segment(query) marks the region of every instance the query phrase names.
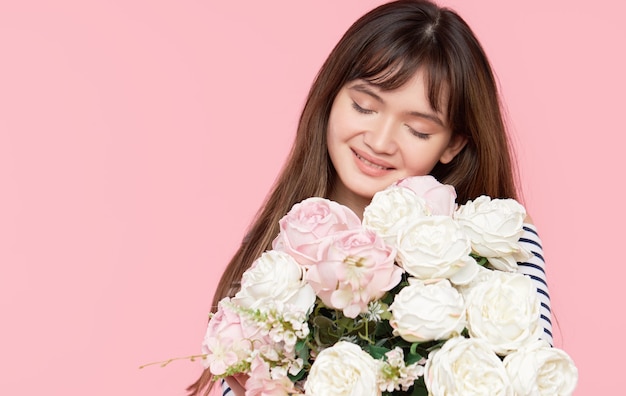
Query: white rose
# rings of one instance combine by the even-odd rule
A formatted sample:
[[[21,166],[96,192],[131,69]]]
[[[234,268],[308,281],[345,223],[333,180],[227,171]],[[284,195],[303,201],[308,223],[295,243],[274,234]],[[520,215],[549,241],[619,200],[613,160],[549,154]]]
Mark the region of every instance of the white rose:
[[[488,277],[463,291],[467,306],[468,331],[471,336],[484,339],[489,342],[498,354],[505,355],[523,346],[528,345],[539,338],[543,330],[540,324],[540,302],[536,289],[531,280],[523,274],[498,271],[491,271]]]
[[[398,233],[410,219],[427,216],[429,213],[424,199],[419,197],[410,189],[392,185],[386,189],[378,192],[374,195],[371,202],[364,210],[362,222],[364,226],[377,232],[390,245],[395,246]]]
[[[470,289],[475,286],[479,283],[488,279],[491,275],[494,270],[488,268],[481,265],[477,265],[478,269],[477,273],[470,282],[462,285],[456,285],[456,289],[464,296],[466,296]]]
[[[396,246],[398,251],[397,256],[397,261],[410,275],[423,280],[445,278],[456,284],[468,283],[478,273],[478,266],[473,258],[469,256],[471,249],[470,241],[457,223],[450,216],[428,216],[412,220],[399,234]]]
[[[308,313],[315,301],[315,291],[303,280],[304,270],[293,257],[284,252],[271,250],[262,254],[242,276],[241,289],[231,301],[240,306],[252,309],[256,309],[279,305],[288,305],[299,312]]]
[[[389,309],[393,313],[389,323],[394,329],[392,334],[401,336],[405,340],[411,342],[422,342],[446,339],[460,334],[466,325],[465,303],[460,293],[445,278],[435,283],[426,284],[414,279],[409,279],[410,285],[405,287],[395,296],[394,301]]]
[[[378,387],[378,366],[377,361],[355,344],[349,342],[341,341],[320,352],[312,364],[305,386],[305,395],[318,396],[350,395],[367,396],[379,396],[381,392]]]
[[[454,216],[470,238],[473,251],[479,255],[485,257],[494,268],[505,271],[514,272],[517,268],[517,262],[523,262],[530,258],[531,254],[519,244],[519,239],[523,233],[523,223],[526,216],[526,212],[523,206],[513,199],[492,199],[487,196],[480,196],[473,201],[469,201],[457,209]]]
[[[538,340],[530,345],[506,356],[503,362],[513,386],[517,395],[522,396],[538,395],[553,396],[572,395],[575,389],[578,379],[578,371],[573,361],[564,351],[557,348],[552,348],[545,340]]]
[[[430,395],[435,396],[461,395],[466,396],[502,395],[510,396],[514,394],[503,364],[487,343],[483,340],[470,338],[456,337],[447,341],[441,348],[430,353],[425,368],[425,383]]]

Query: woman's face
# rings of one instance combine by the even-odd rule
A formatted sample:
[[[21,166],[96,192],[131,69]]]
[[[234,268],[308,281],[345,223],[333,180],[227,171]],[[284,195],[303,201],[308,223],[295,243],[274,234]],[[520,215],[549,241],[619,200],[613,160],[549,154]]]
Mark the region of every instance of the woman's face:
[[[447,115],[434,111],[430,105],[422,72],[418,71],[406,84],[395,90],[385,91],[363,80],[350,81],[342,88],[333,102],[329,120],[327,136],[329,155],[338,175],[338,180],[330,198],[350,207],[359,214],[370,201],[373,195],[398,180],[410,176],[428,174],[438,162],[449,163],[465,144],[465,139],[459,135],[453,135],[445,120]]]

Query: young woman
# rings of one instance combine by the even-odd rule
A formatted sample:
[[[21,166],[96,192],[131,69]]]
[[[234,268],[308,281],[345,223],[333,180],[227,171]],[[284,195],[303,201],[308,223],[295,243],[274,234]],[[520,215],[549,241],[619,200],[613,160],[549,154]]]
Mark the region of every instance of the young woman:
[[[363,16],[351,26],[333,50],[319,72],[311,88],[299,122],[296,139],[287,162],[243,242],[224,272],[214,296],[213,307],[224,297],[235,293],[243,273],[271,244],[278,232],[278,222],[294,204],[313,196],[329,198],[347,206],[360,215],[375,193],[404,177],[431,174],[441,182],[455,186],[459,205],[482,194],[497,198],[517,198],[512,156],[501,111],[495,79],[484,51],[468,25],[454,12],[424,0],[402,0],[382,5]],[[524,244],[536,254],[528,263],[521,263],[520,270],[535,280],[542,303],[544,338],[552,343],[549,302],[540,242],[533,225],[525,224]],[[188,389],[193,396],[209,393],[210,377],[208,370]],[[243,394],[244,378],[228,380],[235,394]]]

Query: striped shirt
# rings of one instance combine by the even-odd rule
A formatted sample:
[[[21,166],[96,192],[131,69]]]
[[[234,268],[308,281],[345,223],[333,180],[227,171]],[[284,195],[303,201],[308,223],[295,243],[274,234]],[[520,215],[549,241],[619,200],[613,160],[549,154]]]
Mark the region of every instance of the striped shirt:
[[[221,380],[222,391],[222,395],[225,396],[234,396],[234,392],[232,390],[228,385],[224,379]]]
[[[524,233],[520,239],[520,245],[530,251],[533,255],[527,262],[522,263],[518,263],[518,272],[530,277],[537,289],[541,305],[540,312],[541,315],[540,322],[543,328],[543,332],[541,338],[545,340],[551,345],[553,344],[551,317],[550,300],[546,278],[545,265],[541,241],[537,233],[535,226],[530,224],[523,224]]]

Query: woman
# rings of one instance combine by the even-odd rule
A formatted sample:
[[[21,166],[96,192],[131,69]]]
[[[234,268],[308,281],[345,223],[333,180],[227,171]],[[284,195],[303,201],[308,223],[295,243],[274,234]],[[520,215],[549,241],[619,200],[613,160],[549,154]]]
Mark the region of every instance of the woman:
[[[402,0],[381,5],[363,16],[350,27],[333,50],[319,72],[311,88],[299,122],[296,138],[288,159],[266,201],[261,208],[246,237],[224,272],[214,296],[213,307],[224,297],[235,293],[243,273],[270,245],[278,233],[278,222],[294,204],[313,196],[329,198],[349,207],[359,215],[375,193],[403,177],[431,174],[441,182],[455,186],[459,205],[484,194],[497,198],[517,198],[511,151],[503,121],[495,79],[485,53],[468,25],[453,11],[422,0]],[[543,337],[552,343],[549,303],[540,242],[529,219],[524,239],[535,255],[528,263],[523,263],[518,267],[535,281],[542,301]],[[210,374],[206,369],[200,379],[188,388],[192,396],[207,394],[210,387]],[[227,379],[236,394],[243,394],[245,377]]]

